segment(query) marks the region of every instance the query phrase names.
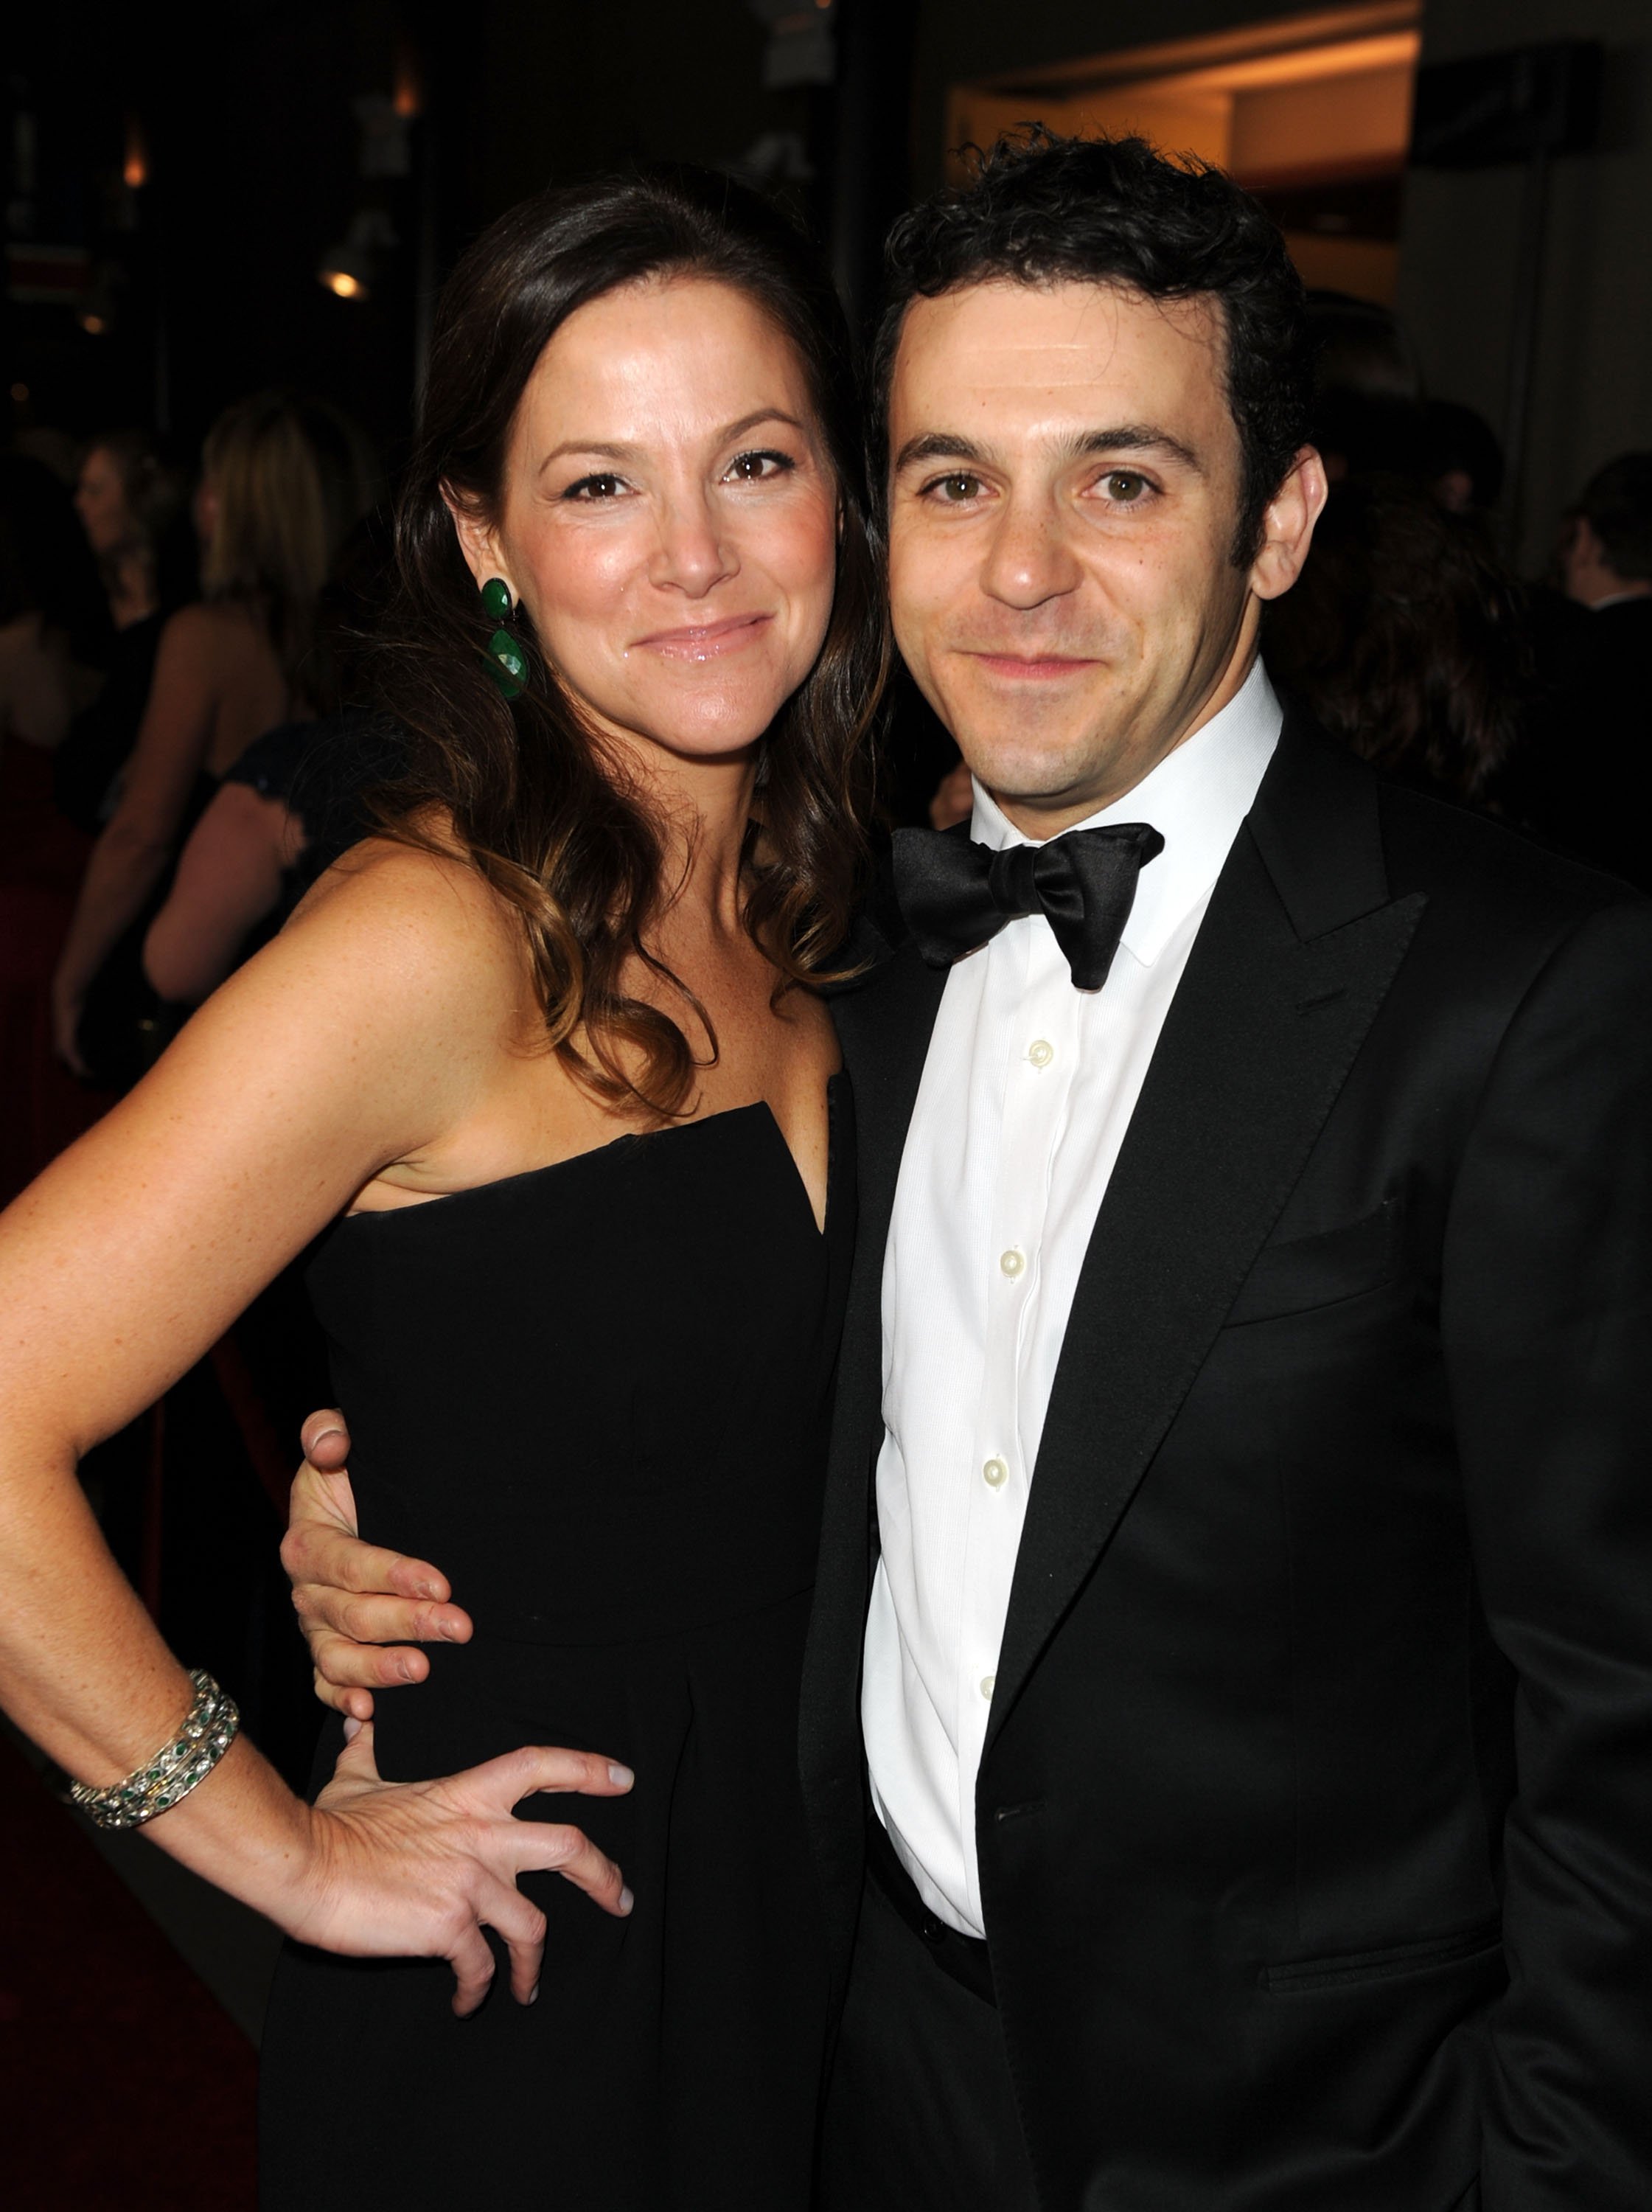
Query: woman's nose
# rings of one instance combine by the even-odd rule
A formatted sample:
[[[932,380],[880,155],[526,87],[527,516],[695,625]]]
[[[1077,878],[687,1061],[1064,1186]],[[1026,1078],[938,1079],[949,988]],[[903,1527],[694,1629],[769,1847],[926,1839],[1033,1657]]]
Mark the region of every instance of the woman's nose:
[[[711,503],[701,497],[672,501],[662,511],[658,538],[649,572],[651,581],[663,587],[677,589],[692,597],[701,597],[737,570],[738,564]]]

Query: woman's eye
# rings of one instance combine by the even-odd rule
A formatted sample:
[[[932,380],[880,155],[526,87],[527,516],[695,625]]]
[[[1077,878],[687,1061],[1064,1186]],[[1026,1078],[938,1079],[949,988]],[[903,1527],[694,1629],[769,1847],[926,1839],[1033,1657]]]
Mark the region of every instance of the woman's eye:
[[[741,453],[730,465],[727,474],[738,481],[752,482],[769,480],[793,471],[797,465],[791,457],[780,453],[768,450]]]
[[[580,480],[568,487],[563,495],[564,499],[588,501],[603,501],[615,496],[623,489],[622,480],[611,474],[596,474]]]
[[[1146,479],[1137,472],[1126,470],[1116,470],[1108,472],[1102,480],[1102,488],[1108,498],[1114,503],[1124,505],[1139,503],[1143,495],[1149,489]]]

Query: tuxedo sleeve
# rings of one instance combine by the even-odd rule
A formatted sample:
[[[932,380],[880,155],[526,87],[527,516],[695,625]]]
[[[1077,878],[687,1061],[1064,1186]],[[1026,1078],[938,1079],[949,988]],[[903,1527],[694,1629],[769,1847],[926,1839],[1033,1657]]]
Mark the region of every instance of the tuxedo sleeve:
[[[1506,1990],[1489,2019],[1482,2180],[1484,2212],[1632,2212],[1652,2205],[1652,904],[1625,902],[1594,914],[1549,957],[1505,1032],[1469,1137],[1450,1207],[1443,1262],[1442,1322],[1477,1576],[1491,1635],[1516,1672],[1515,1789],[1504,1835]]]

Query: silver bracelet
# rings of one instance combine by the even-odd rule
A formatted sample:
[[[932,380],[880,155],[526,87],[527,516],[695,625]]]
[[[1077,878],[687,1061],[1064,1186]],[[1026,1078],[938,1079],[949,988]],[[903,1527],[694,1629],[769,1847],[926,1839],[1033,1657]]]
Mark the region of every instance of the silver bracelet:
[[[113,1831],[137,1827],[174,1806],[212,1771],[239,1732],[240,1713],[235,1704],[203,1669],[190,1672],[195,1698],[179,1731],[149,1760],[118,1782],[101,1789],[76,1782],[70,1791],[71,1799],[98,1826]]]

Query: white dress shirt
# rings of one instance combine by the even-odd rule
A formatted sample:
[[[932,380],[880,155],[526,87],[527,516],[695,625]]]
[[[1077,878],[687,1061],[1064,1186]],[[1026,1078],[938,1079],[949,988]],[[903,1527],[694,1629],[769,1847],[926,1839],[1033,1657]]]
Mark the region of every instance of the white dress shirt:
[[[975,1785],[1020,1536],[1062,1339],[1091,1231],[1171,1002],[1216,882],[1278,742],[1282,712],[1259,660],[1234,699],[1119,801],[1078,826],[1145,821],[1163,834],[1165,849],[1144,867],[1108,979],[1098,992],[1080,992],[1042,915],[1012,920],[985,946],[954,964],[946,981],[903,1152],[886,1251],[882,1297],[884,1438],[875,1479],[881,1547],[865,1636],[862,1715],[875,1808],[928,1907],[961,1933],[984,1933],[975,1834]],[[1028,842],[977,783],[971,835],[993,849]]]

